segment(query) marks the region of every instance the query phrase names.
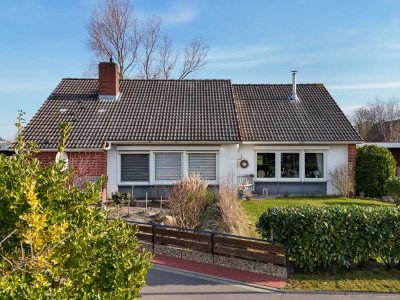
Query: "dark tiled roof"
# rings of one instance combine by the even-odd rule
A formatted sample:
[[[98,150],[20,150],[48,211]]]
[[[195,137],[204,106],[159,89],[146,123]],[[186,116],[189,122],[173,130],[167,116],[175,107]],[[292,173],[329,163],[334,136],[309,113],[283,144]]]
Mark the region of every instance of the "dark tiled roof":
[[[287,98],[291,93],[291,85],[231,85],[230,80],[120,80],[121,97],[116,101],[98,101],[98,79],[63,79],[26,127],[24,131],[26,139],[37,141],[41,149],[55,149],[58,143],[59,133],[59,124],[64,121],[70,122],[72,126],[67,148],[99,148],[107,141],[155,141],[166,142],[170,141],[193,142],[233,142],[242,141],[289,142],[362,141],[340,109],[322,84],[298,84],[298,93],[301,102],[292,102]]]
[[[26,127],[24,133],[26,139],[36,141],[42,149],[53,149],[57,147],[59,136],[59,124],[64,121],[71,122],[72,128],[67,148],[99,148],[106,141],[201,141],[209,142],[218,141],[231,142],[240,140],[231,84],[229,80],[121,80],[120,85],[121,97],[116,101],[98,101],[98,79],[63,79]]]
[[[348,141],[361,141],[361,139],[350,123],[324,86],[323,84],[297,84],[297,93],[301,101],[293,102],[287,98],[291,95],[292,87],[290,84],[262,84],[258,85],[236,84],[233,87],[241,137],[243,141],[268,141],[287,142],[291,141],[295,142]]]

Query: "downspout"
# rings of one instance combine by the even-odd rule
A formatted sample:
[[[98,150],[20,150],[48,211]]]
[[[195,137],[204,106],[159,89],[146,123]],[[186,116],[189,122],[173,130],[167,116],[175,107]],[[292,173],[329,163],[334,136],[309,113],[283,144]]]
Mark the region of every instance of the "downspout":
[[[107,198],[107,189],[102,189],[102,210],[105,206],[105,205]],[[111,148],[112,144],[109,142],[105,141],[103,146],[103,150],[105,151],[109,151]],[[106,173],[107,171],[107,165],[106,167]]]

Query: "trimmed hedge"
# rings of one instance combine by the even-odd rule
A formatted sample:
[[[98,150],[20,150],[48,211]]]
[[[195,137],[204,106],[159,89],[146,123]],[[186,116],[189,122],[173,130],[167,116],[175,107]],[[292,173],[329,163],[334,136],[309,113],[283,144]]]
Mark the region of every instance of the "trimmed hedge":
[[[341,206],[340,205],[319,208],[307,206],[291,207],[277,207],[268,209],[260,218],[256,226],[263,239],[270,239],[272,228],[275,241],[285,246],[289,257],[301,268],[312,270],[320,267],[335,266],[350,268],[361,262],[380,257],[388,267],[393,267],[400,262],[400,210],[394,207],[383,207]]]
[[[386,186],[387,191],[388,195],[392,197],[396,204],[400,205],[400,178],[398,177],[392,177],[387,181]]]
[[[390,151],[386,148],[374,145],[365,145],[365,146],[357,148],[356,177],[356,185],[357,193],[362,193],[366,196],[379,198],[383,196],[387,193],[386,188],[386,181],[390,178],[396,176],[396,162]]]

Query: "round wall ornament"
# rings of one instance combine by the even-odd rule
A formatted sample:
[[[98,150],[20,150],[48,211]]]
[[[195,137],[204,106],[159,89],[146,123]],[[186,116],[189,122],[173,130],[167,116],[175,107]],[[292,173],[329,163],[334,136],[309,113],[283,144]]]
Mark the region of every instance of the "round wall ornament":
[[[240,167],[245,169],[246,168],[249,166],[249,162],[245,159],[244,159],[240,161]]]

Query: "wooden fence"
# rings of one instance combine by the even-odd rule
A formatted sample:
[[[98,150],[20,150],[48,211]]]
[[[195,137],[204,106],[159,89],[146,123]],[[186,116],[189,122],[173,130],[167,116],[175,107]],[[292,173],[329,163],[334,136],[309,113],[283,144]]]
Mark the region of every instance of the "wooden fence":
[[[214,255],[229,256],[259,262],[272,264],[288,268],[288,259],[283,246],[278,245],[262,240],[239,236],[224,234],[208,231],[201,231],[163,225],[152,223],[144,223],[127,221],[129,223],[137,225],[139,230],[137,236],[139,240],[153,245],[161,245],[208,253]]]

